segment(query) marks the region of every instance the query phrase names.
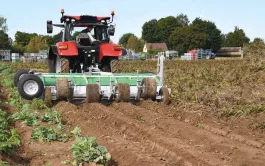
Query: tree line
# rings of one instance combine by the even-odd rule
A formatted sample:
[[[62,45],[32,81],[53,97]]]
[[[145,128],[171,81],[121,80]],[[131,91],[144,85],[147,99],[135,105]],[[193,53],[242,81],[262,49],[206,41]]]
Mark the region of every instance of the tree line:
[[[191,22],[186,14],[180,14],[176,16],[169,16],[158,19],[152,19],[146,22],[142,26],[142,33],[139,39],[134,33],[126,33],[121,36],[118,43],[122,46],[128,49],[134,50],[137,52],[141,52],[145,43],[166,43],[170,50],[177,50],[181,54],[185,53],[188,50],[196,48],[211,49],[215,52],[222,47],[243,47],[243,45],[249,43],[250,39],[246,35],[243,29],[235,26],[235,30],[224,35],[214,22],[197,18]],[[50,45],[54,44],[60,40],[61,32],[52,36],[46,35],[40,35],[36,33],[29,33],[17,31],[15,35],[14,42],[11,43],[12,40],[7,36],[8,27],[6,22],[7,18],[0,17],[0,49],[10,49],[14,52],[22,53],[27,52],[38,52],[43,49],[47,49]],[[79,32],[75,32],[73,35],[75,39]],[[254,41],[263,40],[257,37]]]
[[[188,17],[188,16],[182,13],[176,16],[169,16],[159,19],[152,19],[146,22],[142,26],[142,33],[140,38],[136,37],[133,33],[127,33],[121,36],[119,40],[119,44],[129,49],[140,51],[140,53],[143,48],[144,43],[166,43],[169,50],[177,50],[181,55],[191,49],[199,48],[206,49],[210,49],[214,52],[218,51],[222,47],[243,47],[244,44],[250,43],[250,39],[246,35],[243,29],[236,26],[233,31],[226,34],[222,33],[218,28],[214,22],[208,20],[204,20],[200,18],[196,18],[191,22]],[[261,39],[257,38],[255,40]]]

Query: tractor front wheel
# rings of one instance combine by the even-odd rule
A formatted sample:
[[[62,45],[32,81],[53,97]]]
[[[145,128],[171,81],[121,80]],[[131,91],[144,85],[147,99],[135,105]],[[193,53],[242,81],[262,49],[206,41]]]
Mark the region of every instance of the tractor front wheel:
[[[111,71],[112,73],[116,73],[118,70],[119,60],[117,59],[113,59],[110,61],[110,65]]]
[[[62,57],[59,55],[57,55],[56,60],[55,69],[56,67],[56,73],[70,73],[70,63],[68,58]]]
[[[119,60],[116,58],[112,58],[108,60],[103,63],[103,72],[109,72],[116,73],[118,70]]]

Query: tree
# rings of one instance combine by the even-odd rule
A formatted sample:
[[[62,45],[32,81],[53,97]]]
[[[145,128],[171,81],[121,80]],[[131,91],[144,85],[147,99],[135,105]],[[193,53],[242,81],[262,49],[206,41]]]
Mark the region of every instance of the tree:
[[[178,22],[177,18],[172,16],[167,16],[169,17],[161,18],[157,23],[157,27],[158,25],[159,34],[158,32],[159,36],[160,42],[162,42],[166,43],[169,48],[171,48],[171,47],[168,40],[169,37],[172,33],[177,27],[182,27],[182,24],[179,22]]]
[[[8,30],[8,27],[6,21],[8,20],[6,18],[2,17],[0,17],[0,30],[4,32],[5,34]]]
[[[171,44],[173,49],[178,51],[180,55],[186,52],[191,49],[198,48],[202,48],[205,44],[207,40],[207,36],[206,34],[201,32],[201,28],[197,25],[191,25],[193,26],[188,26],[176,28],[172,34],[170,35],[169,40],[170,44]]]
[[[10,45],[8,36],[4,31],[0,30],[0,49],[10,49]]]
[[[243,29],[240,29],[236,26],[233,32],[229,32],[227,35],[226,40],[225,42],[228,47],[244,47],[242,46],[246,43],[249,43],[250,41],[250,40],[246,35]]]
[[[122,35],[119,40],[118,44],[122,46],[122,47],[126,47],[127,44],[129,39],[132,35],[135,35],[131,33],[126,33]]]
[[[178,15],[177,15],[176,19],[179,24],[183,27],[186,26],[188,26],[190,22],[188,16],[182,13]]]
[[[199,18],[196,18],[192,23],[191,27],[192,26],[194,25],[198,26],[200,33],[204,33],[207,37],[207,39],[204,46],[201,48],[206,49],[211,49],[215,52],[219,50],[220,49],[222,44],[222,40],[221,31],[216,27],[215,23],[214,23],[210,21],[203,20]]]
[[[14,42],[11,47],[12,52],[17,52],[15,53],[23,54],[25,49],[21,44]]]
[[[264,43],[264,40],[261,38],[254,38],[253,43]]]
[[[158,27],[157,26],[157,22],[159,22],[155,19],[153,19],[149,21],[144,23],[142,27],[142,39],[146,41],[148,43],[153,43],[160,42],[159,35]]]
[[[45,42],[44,38],[40,36],[35,36],[31,38],[29,43],[26,47],[26,52],[34,53],[38,53],[40,49],[41,50],[44,49],[48,49],[48,45]]]
[[[29,44],[30,41],[32,37],[38,36],[39,35],[35,33],[31,33],[33,34],[23,32],[17,31],[15,35],[15,42],[16,42],[20,44],[24,47]]]
[[[225,34],[221,34],[221,47],[226,47],[226,41],[227,35]]]
[[[141,46],[141,43],[137,36],[133,35],[132,34],[128,40],[128,44],[127,42],[126,48],[129,49],[133,50],[137,52],[141,51],[140,44]]]
[[[61,40],[61,38],[62,32],[60,32],[52,36],[45,36],[44,39],[46,40],[46,44],[49,46],[54,45]]]

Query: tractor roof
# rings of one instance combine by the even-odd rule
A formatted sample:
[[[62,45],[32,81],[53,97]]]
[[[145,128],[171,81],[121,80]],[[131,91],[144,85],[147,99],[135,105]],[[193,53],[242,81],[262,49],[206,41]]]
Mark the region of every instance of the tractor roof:
[[[65,19],[74,19],[77,24],[80,23],[99,23],[104,20],[105,21],[110,20],[110,17],[101,17],[88,15],[74,16],[65,15],[61,17],[61,21],[64,22],[67,20]]]

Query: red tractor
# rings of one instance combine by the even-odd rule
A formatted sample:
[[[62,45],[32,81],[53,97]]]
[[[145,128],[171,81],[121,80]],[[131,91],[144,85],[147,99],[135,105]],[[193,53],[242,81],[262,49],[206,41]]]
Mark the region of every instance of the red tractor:
[[[107,72],[114,72],[116,71],[115,67],[117,66],[119,57],[127,54],[125,49],[116,44],[111,43],[110,36],[114,36],[115,30],[115,25],[113,22],[114,12],[111,13],[112,17],[100,17],[88,15],[72,16],[64,15],[64,10],[62,10],[61,24],[53,24],[52,21],[47,21],[47,33],[53,33],[53,26],[63,28],[61,34],[60,41],[54,45],[50,47],[48,56],[49,72],[54,73],[67,73],[71,72],[76,73],[87,72],[96,69],[100,71]],[[78,27],[82,29],[81,33],[74,39],[72,35],[74,28]]]

